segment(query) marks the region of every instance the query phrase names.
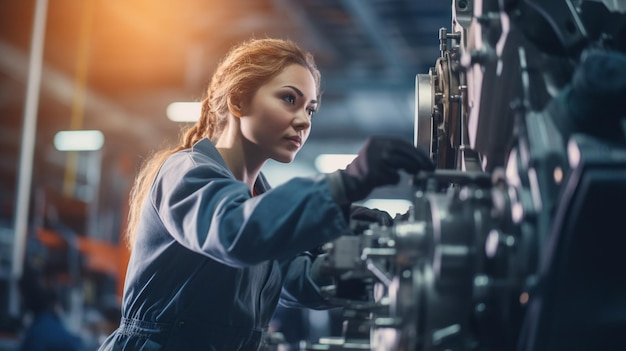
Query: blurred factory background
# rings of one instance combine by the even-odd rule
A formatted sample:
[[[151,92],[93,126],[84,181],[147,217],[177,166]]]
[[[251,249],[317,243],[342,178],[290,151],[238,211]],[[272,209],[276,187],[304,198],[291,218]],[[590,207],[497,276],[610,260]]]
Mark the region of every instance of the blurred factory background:
[[[124,230],[128,192],[136,171],[144,158],[153,150],[175,142],[185,123],[170,121],[165,111],[172,102],[201,100],[209,78],[219,58],[234,44],[252,37],[288,37],[314,53],[323,78],[322,106],[314,119],[310,139],[292,165],[268,164],[264,172],[274,186],[293,176],[316,174],[315,159],[319,154],[354,154],[369,135],[386,134],[413,140],[415,74],[427,72],[439,55],[438,28],[450,26],[450,1],[392,0],[213,0],[153,1],[57,0],[48,2],[39,23],[35,19],[38,0],[0,1],[0,299],[2,348],[8,349],[20,332],[22,307],[16,305],[14,286],[10,284],[16,261],[27,263],[57,288],[72,328],[88,326],[91,315],[102,317],[115,312],[128,254],[119,236]],[[102,132],[101,148],[89,151],[62,151],[53,142],[60,131],[93,130]],[[397,200],[409,195],[392,187],[375,192],[372,197]],[[42,51],[42,64],[31,61],[37,47],[37,23],[45,24],[39,36]],[[35,88],[38,81],[41,87],[28,97],[28,87]],[[19,196],[27,211],[19,212]],[[23,236],[23,246],[15,244]],[[34,119],[28,120],[29,108]]]

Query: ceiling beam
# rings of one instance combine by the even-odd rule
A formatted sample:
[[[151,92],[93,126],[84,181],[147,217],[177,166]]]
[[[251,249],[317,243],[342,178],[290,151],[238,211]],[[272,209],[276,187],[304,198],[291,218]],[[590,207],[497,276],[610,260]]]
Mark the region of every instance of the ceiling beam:
[[[381,22],[379,17],[372,8],[371,2],[358,0],[342,0],[341,2],[354,20],[361,25],[385,60],[390,71],[393,72],[404,72],[406,64],[402,59],[397,48],[384,30],[385,24]]]
[[[337,51],[330,43],[320,32],[316,25],[312,21],[301,4],[288,0],[272,0],[276,12],[281,12],[290,17],[292,22],[299,28],[299,34],[306,35],[307,41],[312,46],[305,49],[313,52],[314,56],[323,53],[326,59],[332,62],[338,60],[341,56]]]

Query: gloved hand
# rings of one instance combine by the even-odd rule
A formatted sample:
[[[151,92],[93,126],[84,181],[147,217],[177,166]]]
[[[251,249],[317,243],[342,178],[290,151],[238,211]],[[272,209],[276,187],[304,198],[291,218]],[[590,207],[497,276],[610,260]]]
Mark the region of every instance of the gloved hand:
[[[356,221],[366,222],[371,223],[377,223],[384,226],[391,226],[393,223],[393,219],[388,212],[377,209],[372,209],[364,206],[352,205],[350,209],[350,219]]]
[[[355,205],[350,205],[350,228],[353,233],[360,234],[370,228],[371,224],[376,223],[382,226],[393,226],[393,219],[388,212],[377,209],[372,209],[367,207]]]
[[[397,184],[400,178],[399,172],[401,169],[411,174],[416,174],[421,170],[432,171],[436,167],[426,153],[404,140],[386,137],[375,137],[369,139],[360,150],[356,158],[343,170],[338,171],[341,177],[346,198],[350,203],[366,198],[373,189],[380,186]]]

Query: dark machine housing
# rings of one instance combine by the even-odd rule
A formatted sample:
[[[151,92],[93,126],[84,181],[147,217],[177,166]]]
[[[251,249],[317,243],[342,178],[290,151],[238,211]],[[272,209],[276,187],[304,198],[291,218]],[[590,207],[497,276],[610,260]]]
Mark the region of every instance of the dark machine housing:
[[[344,337],[314,346],[310,349],[345,350],[626,350],[626,230],[623,222],[626,212],[626,15],[597,1],[551,0],[453,0],[451,28],[438,31],[441,53],[428,73],[416,76],[415,144],[429,151],[438,170],[413,177],[412,184],[413,207],[405,216],[397,216],[392,227],[371,226],[358,235],[342,237],[326,246],[325,270],[337,283],[326,288],[329,297],[345,307]]]

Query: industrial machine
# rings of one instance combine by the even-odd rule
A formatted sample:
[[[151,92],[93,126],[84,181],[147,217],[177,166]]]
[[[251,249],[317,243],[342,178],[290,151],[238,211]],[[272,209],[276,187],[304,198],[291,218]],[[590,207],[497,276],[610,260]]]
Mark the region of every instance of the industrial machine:
[[[344,306],[344,336],[310,345],[308,349],[347,350],[626,350],[626,227],[623,223],[626,209],[626,15],[601,2],[564,0],[453,0],[451,28],[439,30],[440,56],[428,73],[416,76],[415,144],[429,151],[437,171],[417,175],[411,180],[413,208],[406,214],[397,216],[392,227],[372,226],[355,236],[345,236],[326,245],[325,270],[336,283],[325,288],[329,298]]]

